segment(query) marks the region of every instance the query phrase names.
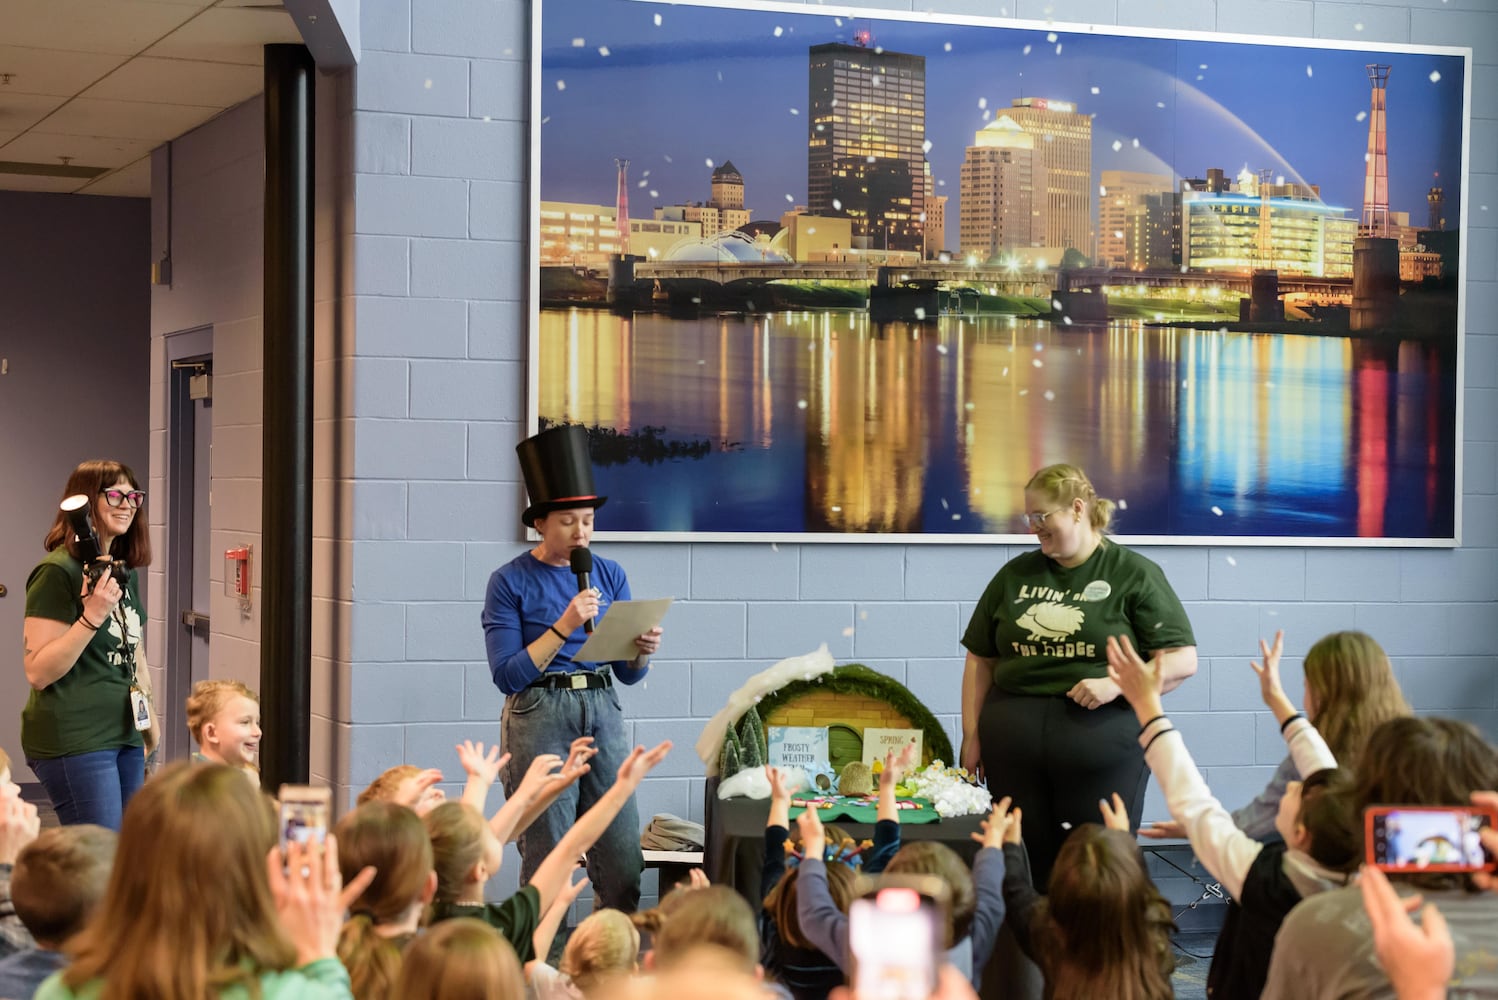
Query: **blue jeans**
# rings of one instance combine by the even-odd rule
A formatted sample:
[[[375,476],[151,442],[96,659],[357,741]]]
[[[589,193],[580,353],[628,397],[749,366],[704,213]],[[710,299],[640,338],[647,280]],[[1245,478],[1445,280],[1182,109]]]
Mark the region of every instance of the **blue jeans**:
[[[96,824],[116,831],[120,829],[124,807],[144,782],[144,753],[141,747],[124,747],[48,759],[27,759],[28,764],[43,785],[62,825]]]
[[[631,751],[617,694],[612,688],[559,690],[530,687],[506,699],[501,720],[501,744],[512,757],[501,775],[507,796],[513,795],[531,762],[538,755],[552,753],[566,759],[572,739],[592,735],[597,753],[590,762],[590,770],[558,797],[516,841],[522,858],[520,884],[528,883],[541,863],[582,814],[590,809],[616,781],[618,770]],[[587,868],[597,905],[632,912],[637,909],[643,860],[640,845],[640,824],[633,795],[587,853]]]

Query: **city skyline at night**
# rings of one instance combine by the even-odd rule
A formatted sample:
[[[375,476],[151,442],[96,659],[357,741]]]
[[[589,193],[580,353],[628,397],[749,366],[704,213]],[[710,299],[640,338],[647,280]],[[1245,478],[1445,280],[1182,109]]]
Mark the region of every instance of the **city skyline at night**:
[[[807,177],[808,53],[817,45],[848,43],[868,31],[871,49],[922,57],[926,66],[925,128],[934,194],[946,196],[949,219],[960,214],[959,175],[972,136],[1025,97],[1067,101],[1092,118],[1091,182],[1094,196],[1102,171],[1129,171],[1199,178],[1208,167],[1268,172],[1287,183],[1318,187],[1325,203],[1358,210],[1362,203],[1369,94],[1367,62],[1392,65],[1388,87],[1389,209],[1423,220],[1429,188],[1443,188],[1448,229],[1460,219],[1464,59],[1451,54],[1140,37],[841,15],[647,3],[636,0],[582,0],[544,5],[539,68],[540,200],[607,204],[613,199],[613,156],[630,157],[637,209],[706,200],[711,169],[731,158],[744,177],[747,201],[761,220],[813,201]],[[956,234],[948,225],[947,248],[955,250]]]

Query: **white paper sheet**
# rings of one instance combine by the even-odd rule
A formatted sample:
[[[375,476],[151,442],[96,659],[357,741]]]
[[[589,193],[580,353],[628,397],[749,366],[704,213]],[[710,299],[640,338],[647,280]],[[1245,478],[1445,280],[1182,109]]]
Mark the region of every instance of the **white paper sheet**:
[[[606,614],[596,622],[596,630],[572,658],[574,662],[582,663],[632,660],[640,654],[635,639],[660,623],[672,602],[672,597],[650,600],[616,601],[609,605]]]

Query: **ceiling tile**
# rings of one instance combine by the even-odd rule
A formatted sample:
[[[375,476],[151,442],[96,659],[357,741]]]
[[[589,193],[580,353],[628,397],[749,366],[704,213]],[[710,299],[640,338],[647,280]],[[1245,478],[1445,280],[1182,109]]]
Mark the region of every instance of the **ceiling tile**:
[[[259,67],[231,63],[140,57],[130,61],[84,92],[83,97],[146,102],[150,103],[165,99],[180,99],[179,95],[191,95],[191,103],[226,108],[236,105],[264,90],[263,70]]]
[[[217,115],[221,109],[190,106],[78,98],[70,102],[46,119],[45,130],[57,134],[154,140],[158,143],[173,139]]]
[[[58,164],[64,156],[75,166],[102,167],[112,169],[126,165],[147,154],[161,143],[151,140],[64,135],[31,130],[7,144],[0,159],[35,163]]]
[[[0,74],[14,74],[8,84],[0,85],[0,93],[16,93],[38,95],[71,96],[103,77],[127,60],[125,55],[23,47],[0,44]]]
[[[194,17],[197,12],[190,6],[129,0],[5,0],[5,41],[10,45],[34,48],[133,55]]]
[[[78,193],[106,196],[149,197],[151,193],[151,163],[149,154],[117,171],[88,182]]]
[[[250,8],[214,8],[204,12],[144,52],[148,56],[229,62],[257,66],[263,65],[263,45],[267,43],[298,43],[302,40],[291,17],[285,11]]]
[[[78,178],[60,178],[44,176],[0,173],[0,189],[15,191],[69,193],[77,190],[86,180]]]
[[[0,91],[0,132],[7,133],[21,132],[33,126],[66,101],[65,97],[33,95],[10,94]]]

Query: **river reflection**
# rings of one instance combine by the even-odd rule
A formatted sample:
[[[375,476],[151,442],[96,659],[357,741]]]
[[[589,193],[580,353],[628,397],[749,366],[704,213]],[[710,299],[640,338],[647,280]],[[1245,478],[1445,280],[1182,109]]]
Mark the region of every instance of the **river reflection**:
[[[595,310],[542,310],[539,352],[539,412],[544,419],[601,425],[625,432],[663,426],[666,439],[709,441],[704,457],[598,465],[598,488],[611,498],[600,527],[612,531],[774,533],[1019,534],[1023,484],[1037,466],[1068,460],[1086,468],[1103,494],[1124,500],[1117,528],[1135,536],[1448,537],[1453,533],[1455,353],[1410,341],[1387,344],[1345,338],[1149,329],[1132,320],[1087,330],[1007,317],[943,318],[936,324],[871,324],[863,313],[809,313],[675,319],[652,313],[626,318]]]

